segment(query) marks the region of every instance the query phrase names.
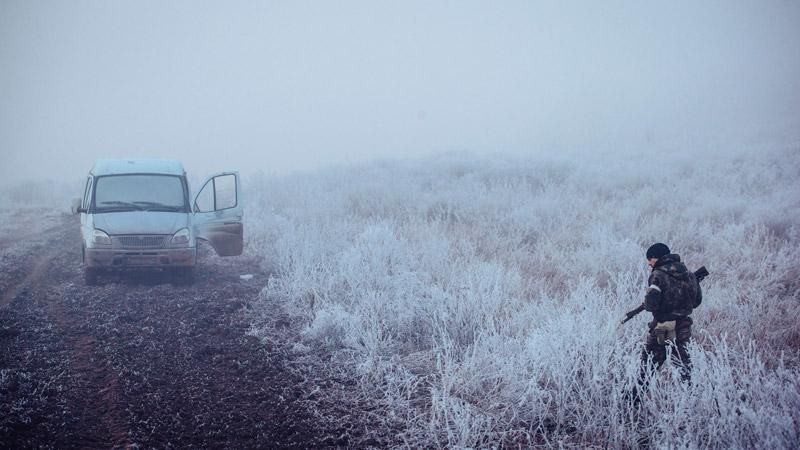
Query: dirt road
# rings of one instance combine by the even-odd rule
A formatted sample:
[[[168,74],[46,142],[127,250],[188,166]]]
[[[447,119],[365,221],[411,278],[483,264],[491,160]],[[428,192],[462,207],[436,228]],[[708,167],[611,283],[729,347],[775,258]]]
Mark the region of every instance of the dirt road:
[[[0,448],[197,448],[312,447],[328,444],[302,401],[305,397],[297,371],[288,369],[285,354],[244,333],[249,325],[243,312],[258,294],[267,277],[253,258],[219,259],[203,246],[195,285],[178,287],[162,276],[129,276],[106,279],[100,287],[84,287],[81,274],[77,217],[31,211],[11,217],[6,214],[0,242]],[[254,273],[253,280],[240,280],[239,274]]]

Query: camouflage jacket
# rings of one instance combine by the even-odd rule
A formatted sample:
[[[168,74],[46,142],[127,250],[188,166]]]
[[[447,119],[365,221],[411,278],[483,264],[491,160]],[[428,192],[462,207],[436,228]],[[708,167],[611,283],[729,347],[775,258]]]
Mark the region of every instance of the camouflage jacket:
[[[646,310],[652,312],[655,320],[659,322],[674,320],[681,317],[689,316],[694,308],[702,302],[702,295],[699,284],[694,276],[681,261],[678,254],[670,254],[660,258],[655,265],[648,280],[648,286],[644,304]]]

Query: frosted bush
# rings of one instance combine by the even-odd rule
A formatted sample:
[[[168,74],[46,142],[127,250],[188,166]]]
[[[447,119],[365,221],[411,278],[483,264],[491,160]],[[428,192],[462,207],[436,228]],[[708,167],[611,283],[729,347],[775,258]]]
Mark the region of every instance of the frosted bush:
[[[275,273],[266,295],[304,324],[303,345],[326,348],[352,362],[347,371],[383,428],[365,432],[386,445],[431,447],[558,446],[592,447],[791,448],[798,442],[800,399],[800,333],[796,324],[800,313],[800,272],[794,258],[800,239],[800,151],[764,147],[748,154],[720,150],[699,161],[688,154],[653,150],[625,156],[509,158],[451,155],[418,162],[390,162],[319,173],[253,180],[249,195],[259,207],[248,215],[251,247]],[[692,270],[705,264],[713,274],[703,283],[704,303],[694,314],[693,385],[682,384],[676,368],[665,366],[652,381],[638,410],[632,403],[646,321],[645,314],[620,327],[624,313],[641,302],[648,270],[643,257],[646,247],[656,241],[668,242]]]

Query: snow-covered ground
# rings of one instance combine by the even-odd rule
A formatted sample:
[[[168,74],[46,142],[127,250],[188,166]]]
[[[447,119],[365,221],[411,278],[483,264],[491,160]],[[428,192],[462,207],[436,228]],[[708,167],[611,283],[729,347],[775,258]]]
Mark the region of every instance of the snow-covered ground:
[[[297,352],[328,348],[331,362],[358,383],[360,403],[370,406],[372,417],[384,425],[367,432],[383,443],[416,446],[487,447],[502,444],[620,448],[647,442],[657,447],[721,448],[790,448],[800,442],[800,268],[800,148],[795,144],[700,153],[642,149],[623,158],[609,154],[523,158],[451,155],[415,162],[389,162],[281,177],[259,177],[246,180],[248,252],[260,254],[275,274],[261,294],[266,315],[276,300],[306,327]],[[620,326],[624,313],[641,303],[648,271],[643,251],[656,241],[667,242],[693,270],[705,264],[712,274],[704,281],[704,303],[694,312],[693,384],[682,384],[675,369],[663,368],[636,413],[626,395],[635,385],[648,314]]]

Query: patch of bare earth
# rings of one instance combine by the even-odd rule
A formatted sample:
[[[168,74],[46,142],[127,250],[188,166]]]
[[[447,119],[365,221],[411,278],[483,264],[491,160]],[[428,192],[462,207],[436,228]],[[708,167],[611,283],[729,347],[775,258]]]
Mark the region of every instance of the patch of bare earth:
[[[266,341],[245,335],[249,324],[242,311],[258,294],[267,277],[253,258],[243,257],[221,260],[203,247],[195,285],[175,286],[160,272],[105,277],[100,287],[85,287],[82,282],[77,218],[66,216],[52,216],[53,225],[26,237],[27,244],[5,237],[4,245],[17,245],[0,263],[3,302],[0,306],[0,448],[28,448],[220,448],[311,447],[348,444],[335,438],[341,430],[326,430],[318,420],[320,411],[309,411],[314,393],[308,391],[308,375],[283,349],[290,347],[285,329]],[[254,273],[253,280],[240,280],[239,274]]]

